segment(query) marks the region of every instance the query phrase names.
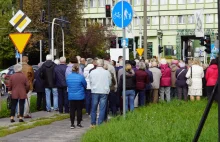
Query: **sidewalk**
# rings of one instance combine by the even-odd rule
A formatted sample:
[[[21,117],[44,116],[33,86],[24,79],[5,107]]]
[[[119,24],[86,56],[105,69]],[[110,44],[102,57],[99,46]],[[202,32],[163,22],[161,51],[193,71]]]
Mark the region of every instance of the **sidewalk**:
[[[79,142],[82,136],[90,127],[90,118],[87,116],[89,115],[84,115],[83,118],[82,125],[85,127],[81,128],[70,129],[70,121],[71,120],[67,119],[60,121],[55,122],[49,125],[41,126],[37,127],[27,130],[13,134],[7,136],[2,138],[0,138],[0,142],[31,142],[29,141],[34,142]]]

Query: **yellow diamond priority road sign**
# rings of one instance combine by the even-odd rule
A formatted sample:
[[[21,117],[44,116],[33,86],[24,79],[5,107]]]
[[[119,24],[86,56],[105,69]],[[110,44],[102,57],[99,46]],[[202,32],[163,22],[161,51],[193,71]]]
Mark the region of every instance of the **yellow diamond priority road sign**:
[[[30,24],[31,20],[25,13],[20,10],[13,16],[13,18],[9,21],[12,25],[12,27],[13,25],[15,29],[16,28],[20,33]]]

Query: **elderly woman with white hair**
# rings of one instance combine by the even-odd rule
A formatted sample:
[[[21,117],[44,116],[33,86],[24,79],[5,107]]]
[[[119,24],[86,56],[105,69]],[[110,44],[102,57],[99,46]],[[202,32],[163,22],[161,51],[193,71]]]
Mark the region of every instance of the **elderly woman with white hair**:
[[[187,69],[184,62],[180,62],[179,65],[180,68],[176,71],[176,84],[175,82],[177,89],[178,95],[178,99],[182,100],[182,96],[186,102],[188,98],[187,97],[187,91],[188,93],[187,89],[188,85],[186,83],[187,78],[185,77],[187,73],[188,70]]]
[[[30,87],[27,77],[21,72],[22,70],[22,66],[20,64],[16,64],[14,67],[15,74],[14,74],[11,76],[10,77],[8,91],[9,89],[9,94],[11,94],[11,99],[12,97],[11,104],[11,117],[10,119],[11,123],[15,122],[14,118],[15,114],[15,110],[18,102],[19,102],[20,115],[19,116],[19,122],[25,122],[23,121],[24,107],[25,99],[27,99],[27,92],[29,91]]]

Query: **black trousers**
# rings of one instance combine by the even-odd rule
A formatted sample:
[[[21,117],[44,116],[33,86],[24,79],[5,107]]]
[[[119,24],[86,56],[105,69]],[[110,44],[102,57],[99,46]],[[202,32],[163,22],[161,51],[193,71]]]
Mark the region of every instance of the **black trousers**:
[[[65,113],[69,113],[69,103],[68,98],[67,87],[62,87],[64,88],[58,88],[58,100],[59,112],[62,113],[63,113],[63,105],[65,108]]]
[[[11,110],[11,116],[15,116],[15,111],[17,106],[18,100],[19,102],[19,108],[20,116],[23,117],[24,111],[24,107],[25,99],[18,99],[20,100],[16,99],[12,99],[11,102],[12,103]]]
[[[214,88],[214,86],[208,86],[206,88],[208,100],[211,96],[211,94]],[[218,92],[218,88],[215,89],[217,89],[215,94],[213,95],[215,95],[214,98],[215,101],[218,101],[219,97]]]
[[[42,103],[42,107],[45,112],[46,110],[46,97],[45,92],[37,92],[37,109],[38,111],[41,109],[41,105]]]
[[[85,100],[71,100],[70,103],[70,116],[71,124],[74,124],[75,118],[75,111],[77,111],[77,124],[80,124],[82,120],[82,112],[84,101]]]

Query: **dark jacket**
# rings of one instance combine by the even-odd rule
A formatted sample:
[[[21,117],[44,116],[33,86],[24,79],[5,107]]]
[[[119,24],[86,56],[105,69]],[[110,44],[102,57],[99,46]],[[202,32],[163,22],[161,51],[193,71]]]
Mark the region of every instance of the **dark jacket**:
[[[153,75],[151,71],[150,70],[146,70],[147,74],[149,78],[149,82],[150,83],[146,84],[146,90],[151,90],[152,87],[151,82],[152,84],[154,80],[153,79]]]
[[[188,70],[185,68],[181,68],[177,70],[176,73],[176,87],[187,87],[186,80],[187,80],[186,75]],[[181,70],[185,69],[184,70],[184,71]],[[180,73],[181,71],[181,75]]]
[[[136,86],[136,79],[134,71],[130,71],[132,72],[126,72],[126,90],[135,90]],[[121,95],[121,94],[123,90],[123,75],[121,75],[120,80],[118,87],[119,94]]]
[[[35,76],[34,80],[35,78],[34,83],[34,91],[37,92],[45,92],[45,87],[44,89],[45,85],[44,80],[42,80],[40,76],[41,70],[41,68],[39,68],[35,73],[34,78]]]
[[[149,78],[147,73],[145,72],[147,71],[141,70],[140,69],[135,72],[136,78],[136,89],[139,90],[145,90],[146,86],[146,84],[150,83],[149,82]]]
[[[54,69],[56,65],[55,63],[49,60],[47,61],[43,64],[41,68],[42,68],[41,73],[41,77],[45,82],[45,88],[53,88],[57,87],[55,85],[55,76]]]
[[[68,65],[62,64],[55,66],[54,71],[55,73],[56,87],[60,88],[65,87],[67,86],[66,81],[65,75],[67,66]]]

